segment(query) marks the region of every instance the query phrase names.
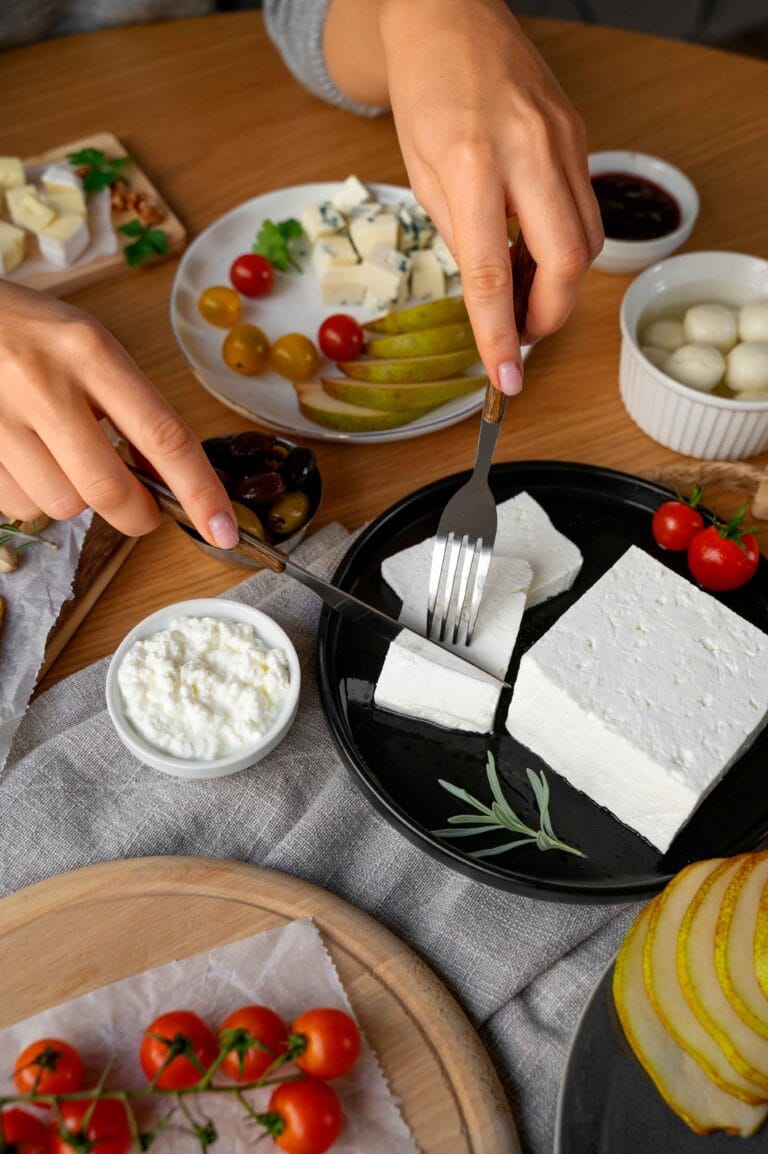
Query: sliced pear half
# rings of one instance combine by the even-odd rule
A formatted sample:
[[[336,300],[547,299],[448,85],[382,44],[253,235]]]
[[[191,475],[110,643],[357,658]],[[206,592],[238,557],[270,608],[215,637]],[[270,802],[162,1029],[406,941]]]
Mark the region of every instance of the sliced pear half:
[[[736,1012],[756,1032],[768,1041],[768,997],[761,987],[756,974],[754,947],[761,905],[767,913],[766,890],[768,883],[768,852],[745,856],[722,899],[715,934],[715,963],[721,987]],[[764,958],[768,942],[763,949]]]
[[[731,1005],[720,984],[715,963],[715,939],[717,922],[721,904],[731,882],[739,870],[742,860],[738,858],[724,861],[707,876],[692,899],[681,922],[677,942],[677,966],[678,978],[689,1005],[700,1022],[716,1042],[734,1069],[763,1091],[764,1096],[768,1097],[768,1041],[743,1021]],[[752,955],[751,943],[748,938],[740,946],[751,959]]]
[[[309,382],[295,385],[300,409],[305,416],[326,427],[347,432],[369,432],[382,431],[401,426],[421,416],[426,410],[384,410],[349,404],[327,394],[319,382]]]
[[[627,1040],[636,1057],[668,1105],[696,1134],[705,1135],[717,1130],[749,1137],[762,1125],[768,1111],[765,1106],[749,1105],[714,1085],[701,1068],[679,1045],[662,1024],[648,996],[643,973],[644,947],[654,902],[640,913],[631,927],[620,950],[614,969],[613,992],[617,1012]]]
[[[365,341],[365,352],[371,356],[386,358],[413,357],[440,354],[462,349],[475,348],[475,340],[471,327],[467,322],[463,322],[398,334],[372,337]]]
[[[768,887],[765,887],[761,894],[754,934],[754,947],[753,958],[755,975],[762,991],[768,998]]]
[[[406,333],[461,321],[466,321],[468,313],[462,297],[448,297],[393,312],[368,322],[365,327],[373,332],[389,334]]]
[[[441,380],[460,373],[478,362],[477,349],[471,348],[433,356],[407,357],[388,359],[362,359],[339,363],[338,367],[347,376],[353,379],[375,382],[402,383],[432,381]]]
[[[483,376],[466,376],[431,382],[408,383],[399,385],[392,384],[354,381],[348,378],[322,378],[323,387],[328,394],[348,403],[389,410],[422,410],[471,393],[483,388],[487,379]]]
[[[764,1092],[735,1069],[691,1008],[678,978],[677,967],[677,941],[680,927],[689,906],[699,887],[724,859],[713,859],[695,863],[680,872],[654,902],[644,946],[643,965],[646,990],[655,1010],[666,1029],[715,1084],[725,1091],[753,1104],[763,1100]]]

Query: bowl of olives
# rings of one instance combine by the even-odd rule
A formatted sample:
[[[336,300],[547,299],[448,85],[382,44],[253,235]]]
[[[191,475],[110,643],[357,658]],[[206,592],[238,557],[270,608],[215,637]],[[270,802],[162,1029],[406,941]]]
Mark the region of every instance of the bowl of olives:
[[[314,452],[310,449],[269,433],[250,431],[203,440],[203,447],[232,501],[240,527],[289,554],[302,540],[319,507],[322,495],[322,483]],[[241,568],[258,569],[259,563],[234,551],[218,548],[207,543],[192,529],[181,524],[181,529],[189,535],[201,549],[224,563]]]

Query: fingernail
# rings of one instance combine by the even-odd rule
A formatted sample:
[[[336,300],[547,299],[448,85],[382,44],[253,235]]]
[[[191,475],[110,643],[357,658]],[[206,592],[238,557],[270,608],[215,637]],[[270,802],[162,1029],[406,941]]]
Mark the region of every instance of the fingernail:
[[[239,538],[239,532],[233,519],[229,514],[219,513],[210,519],[209,526],[212,536],[217,546],[227,549],[232,548],[237,545]]]
[[[518,394],[522,390],[523,382],[521,367],[515,362],[509,361],[500,364],[498,369],[499,385],[502,392],[510,396]]]

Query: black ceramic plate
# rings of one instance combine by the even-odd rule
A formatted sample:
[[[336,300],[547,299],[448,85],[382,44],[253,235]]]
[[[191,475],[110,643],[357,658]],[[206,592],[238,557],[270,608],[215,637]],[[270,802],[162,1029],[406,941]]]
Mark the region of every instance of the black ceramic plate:
[[[753,1154],[768,1149],[768,1134],[764,1128],[751,1138],[737,1138],[723,1134],[713,1134],[703,1138],[695,1134],[666,1104],[626,1042],[614,1005],[612,992],[613,964],[597,987],[585,1009],[573,1040],[561,1086],[554,1154],[735,1154]]]
[[[540,897],[581,901],[614,901],[654,894],[687,862],[710,856],[724,856],[752,849],[768,832],[768,790],[764,789],[768,759],[768,729],[764,731],[705,802],[664,856],[568,783],[507,734],[503,724],[511,692],[503,692],[493,737],[453,732],[397,716],[373,706],[373,691],[385,656],[386,642],[326,609],[321,619],[319,638],[319,677],[322,700],[335,742],[355,781],[379,810],[405,835],[448,865],[486,883]],[[634,543],[684,575],[686,557],[656,548],[650,529],[652,511],[671,493],[637,477],[586,465],[552,462],[522,462],[496,465],[491,471],[491,485],[498,502],[526,490],[544,507],[556,527],[579,546],[584,556],[583,568],[572,589],[526,612],[508,677],[513,682],[521,654]],[[551,812],[556,834],[585,852],[585,859],[526,846],[480,863],[469,852],[495,843],[493,838],[447,842],[432,835],[461,806],[437,782],[442,777],[488,800],[485,765],[487,749],[492,749],[508,796],[517,812],[535,826],[537,815],[524,769],[545,770],[551,790]],[[338,568],[334,581],[360,598],[396,616],[401,603],[380,577],[382,559],[433,534],[446,501],[469,476],[465,472],[424,488],[390,508],[361,534]],[[760,571],[746,587],[722,598],[731,608],[768,632],[768,563],[763,561]]]

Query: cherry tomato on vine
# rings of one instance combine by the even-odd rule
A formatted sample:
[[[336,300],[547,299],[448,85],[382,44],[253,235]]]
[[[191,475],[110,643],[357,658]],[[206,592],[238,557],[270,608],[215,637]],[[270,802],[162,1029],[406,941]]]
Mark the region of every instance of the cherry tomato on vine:
[[[222,1023],[218,1032],[220,1045],[225,1031],[243,1031],[252,1036],[260,1045],[242,1045],[230,1051],[222,1063],[222,1069],[234,1080],[240,1082],[250,1082],[258,1080],[279,1056],[287,1050],[288,1029],[281,1018],[267,1006],[249,1005],[232,1012]]]
[[[321,324],[318,333],[318,343],[323,354],[330,359],[336,361],[346,361],[354,359],[360,354],[364,343],[364,334],[362,328],[353,317],[345,314],[336,314],[327,318]]]
[[[715,592],[731,591],[743,585],[753,577],[758,568],[760,557],[759,547],[753,534],[740,528],[743,513],[727,525],[713,525],[698,533],[691,542],[688,551],[688,566],[693,577],[704,589]]]
[[[309,338],[299,333],[289,333],[279,338],[273,343],[270,355],[270,366],[278,373],[294,383],[306,381],[315,374],[319,365],[319,357],[317,348]]]
[[[59,1106],[60,1115],[66,1129],[74,1138],[70,1141],[62,1130],[60,1121],[52,1125],[52,1154],[78,1154],[85,1146],[95,1154],[128,1154],[134,1144],[125,1108],[121,1102],[104,1098],[96,1101],[87,1123],[86,1116],[92,1104],[89,1100],[62,1101]]]
[[[228,367],[241,375],[252,376],[260,374],[266,367],[269,358],[270,346],[266,334],[257,326],[247,323],[239,323],[232,328],[223,342],[222,351],[223,358]]]
[[[654,538],[659,545],[670,551],[683,551],[688,548],[694,536],[704,528],[705,523],[702,514],[693,504],[678,500],[665,502],[657,508],[653,515],[652,530]]]
[[[269,1101],[268,1110],[283,1122],[270,1131],[277,1146],[289,1154],[324,1154],[336,1140],[342,1128],[343,1116],[339,1102],[333,1090],[322,1081],[309,1079],[301,1081],[283,1083],[273,1093]]]
[[[212,325],[223,328],[231,328],[239,319],[241,308],[241,303],[238,295],[233,289],[226,286],[211,286],[203,291],[198,301],[198,309],[205,320]]]
[[[140,1046],[140,1063],[147,1078],[152,1082],[165,1062],[170,1052],[175,1054],[154,1083],[160,1089],[181,1089],[197,1083],[218,1054],[218,1044],[215,1034],[203,1020],[190,1011],[175,1011],[159,1016],[145,1029]],[[198,1064],[184,1054],[186,1041],[187,1051],[193,1053]]]
[[[268,294],[273,288],[275,275],[274,268],[270,261],[261,255],[253,253],[239,255],[230,267],[230,279],[235,289],[245,296],[252,298]]]
[[[308,1075],[323,1079],[337,1078],[347,1072],[355,1062],[360,1052],[360,1035],[357,1025],[348,1014],[334,1008],[314,1008],[300,1015],[291,1025],[291,1035],[302,1035],[306,1042],[303,1052],[295,1058],[295,1064]]]
[[[23,1110],[13,1107],[4,1111],[0,1116],[0,1129],[6,1150],[9,1146],[15,1154],[49,1154],[51,1144],[49,1131],[42,1121]]]
[[[78,1091],[82,1085],[83,1071],[81,1059],[77,1051],[65,1041],[53,1038],[44,1038],[32,1043],[24,1049],[17,1059],[14,1068],[14,1083],[20,1093],[38,1092],[45,1094],[65,1093]]]

